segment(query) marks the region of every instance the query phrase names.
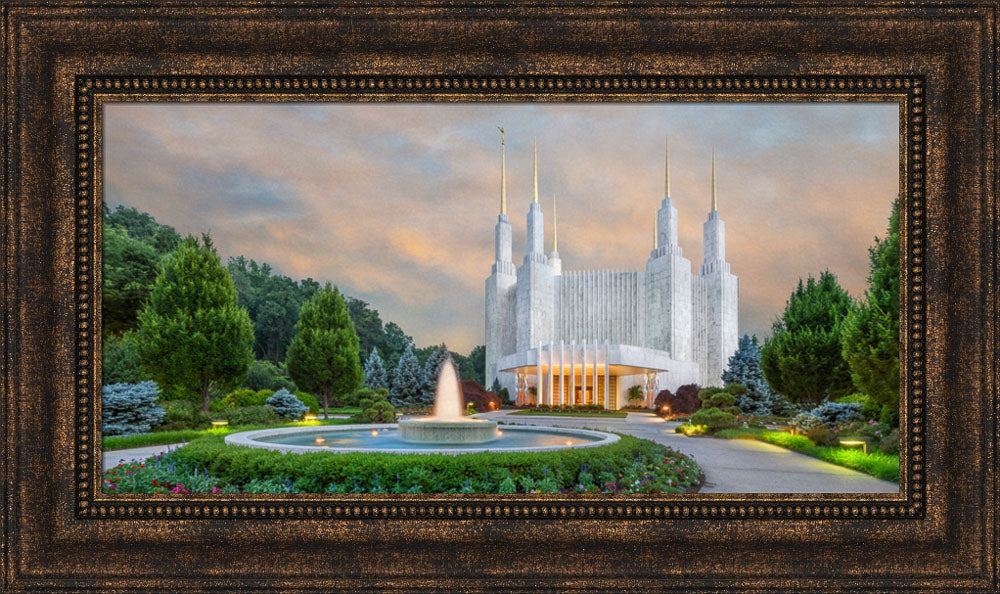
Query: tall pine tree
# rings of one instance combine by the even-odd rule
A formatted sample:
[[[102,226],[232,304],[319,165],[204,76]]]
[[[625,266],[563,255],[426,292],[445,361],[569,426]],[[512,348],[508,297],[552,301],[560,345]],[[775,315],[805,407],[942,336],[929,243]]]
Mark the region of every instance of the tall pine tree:
[[[772,393],[760,367],[760,352],[758,348],[756,336],[751,338],[748,334],[744,334],[739,341],[738,350],[730,357],[727,368],[723,373],[721,377],[725,384],[739,383],[747,386],[747,393],[737,395],[737,405],[743,412],[760,415],[772,414],[771,405]]]
[[[893,204],[886,236],[881,240],[876,238],[874,246],[869,249],[870,269],[866,293],[858,308],[845,318],[841,337],[842,355],[848,364],[853,382],[858,389],[888,410],[884,417],[896,419],[899,399],[899,205],[898,200]]]
[[[393,374],[391,394],[391,403],[397,406],[418,404],[422,402],[425,388],[425,380],[424,371],[420,366],[411,346],[407,346],[401,357]]]
[[[445,361],[451,357],[450,353],[445,344],[444,343],[434,348],[428,358],[424,367],[425,387],[424,394],[422,399],[424,403],[432,404],[436,390],[438,377],[441,367]]]
[[[854,389],[848,366],[841,353],[840,334],[845,316],[854,308],[853,300],[838,284],[835,275],[825,270],[817,280],[810,275],[804,285],[800,279],[797,289],[791,296],[781,317],[772,326],[773,334],[761,351],[761,367],[768,383],[773,390],[785,395],[794,402],[816,404],[849,394]]]
[[[316,292],[311,299],[302,305],[291,342],[288,348],[286,366],[297,387],[321,397],[325,416],[332,401],[339,400],[355,392],[359,386],[362,376],[359,358],[359,341],[343,298],[338,289],[327,283],[325,287]]]
[[[364,383],[366,388],[373,390],[384,389],[388,389],[389,387],[386,371],[378,351],[377,347],[373,347],[364,367]]]
[[[253,360],[253,325],[245,309],[239,306],[233,280],[221,263],[208,235],[204,235],[202,245],[194,237],[188,237],[163,263],[155,280],[144,309],[139,313],[136,343],[139,359],[146,374],[164,388],[193,391],[201,396],[203,411],[208,411],[213,390],[227,390],[240,384]]]

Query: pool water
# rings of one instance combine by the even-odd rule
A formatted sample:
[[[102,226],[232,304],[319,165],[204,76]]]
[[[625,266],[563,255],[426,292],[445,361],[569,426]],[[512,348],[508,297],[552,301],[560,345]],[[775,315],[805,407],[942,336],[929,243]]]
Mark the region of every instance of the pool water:
[[[255,438],[260,442],[287,445],[334,449],[347,448],[393,450],[482,450],[563,446],[597,442],[604,438],[585,434],[520,430],[504,426],[501,436],[493,440],[479,444],[452,444],[412,442],[402,440],[397,428],[379,428],[374,436],[372,430],[319,431]]]

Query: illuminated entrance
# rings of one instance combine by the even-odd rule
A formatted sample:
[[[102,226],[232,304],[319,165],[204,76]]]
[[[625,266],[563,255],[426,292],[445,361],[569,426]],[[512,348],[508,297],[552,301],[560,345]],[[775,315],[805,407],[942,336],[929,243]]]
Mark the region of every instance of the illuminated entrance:
[[[519,405],[571,406],[576,405],[595,405],[614,411],[628,405],[623,395],[622,386],[641,385],[643,394],[643,406],[651,407],[656,394],[656,374],[668,371],[670,360],[660,351],[627,345],[550,343],[540,344],[538,348],[508,356],[500,361],[500,372],[517,374],[515,402]]]

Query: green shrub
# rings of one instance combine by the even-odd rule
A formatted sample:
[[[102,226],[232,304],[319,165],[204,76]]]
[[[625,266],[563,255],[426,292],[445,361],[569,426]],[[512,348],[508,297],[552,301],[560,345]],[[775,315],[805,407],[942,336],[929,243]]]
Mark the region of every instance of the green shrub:
[[[309,408],[309,412],[313,414],[319,414],[320,408],[317,399],[311,394],[301,391],[296,391],[295,396],[304,404]]]
[[[137,350],[132,333],[126,332],[121,338],[111,335],[104,339],[102,359],[102,385],[108,385],[122,383],[138,384],[146,379],[142,372]]]
[[[726,392],[725,388],[715,386],[711,386],[699,390],[698,395],[699,400],[701,400],[703,404],[713,395],[722,392]]]
[[[255,406],[263,406],[268,396],[257,391],[247,388],[240,388],[229,393],[223,400],[227,408],[237,408]]]
[[[270,425],[279,423],[280,419],[277,413],[271,407],[265,406],[247,406],[243,407],[227,409],[224,414],[230,425],[230,426],[251,425]]]
[[[703,400],[702,409],[719,408],[721,409],[734,406],[736,401],[735,396],[727,392],[717,392],[710,395],[705,399]]]
[[[709,430],[713,432],[720,429],[734,428],[736,424],[734,415],[715,407],[710,408],[702,408],[691,415],[691,425],[705,425]]]
[[[389,401],[389,391],[384,388],[373,390],[365,388],[357,392],[359,399],[359,404],[361,412],[352,416],[351,421],[357,423],[389,423],[395,421],[395,408]]]
[[[868,395],[861,393],[855,393],[837,399],[836,402],[841,403],[857,403],[861,404],[861,413],[865,419],[878,420],[881,410],[881,405],[875,401]]]
[[[213,413],[223,412],[227,410],[227,406],[225,404],[224,399],[216,399],[211,402],[209,406],[209,411]]]
[[[709,432],[709,428],[705,425],[697,425],[685,423],[677,426],[674,431],[688,436],[694,436],[707,434]]]
[[[896,405],[886,404],[882,406],[879,418],[880,423],[893,427],[899,427],[899,413]]]
[[[256,391],[265,389],[273,392],[281,389],[285,389],[293,393],[296,389],[296,386],[280,367],[269,361],[259,360],[255,360],[250,366],[246,378],[243,383],[243,387]]]
[[[208,413],[203,412],[195,402],[188,400],[168,400],[161,403],[166,413],[160,424],[155,427],[155,431],[200,430],[210,427],[212,418]]]
[[[898,456],[900,452],[900,434],[898,428],[888,433],[885,437],[882,438],[878,445],[878,449],[881,453]]]
[[[823,424],[817,424],[804,431],[803,434],[814,444],[818,446],[831,447],[837,446],[839,442],[836,432],[830,426]]]
[[[741,383],[731,383],[726,386],[725,391],[735,396],[743,395],[748,393],[748,389],[747,386]]]
[[[470,402],[468,403],[467,404],[466,415],[469,416],[476,414],[476,410],[474,404]]]

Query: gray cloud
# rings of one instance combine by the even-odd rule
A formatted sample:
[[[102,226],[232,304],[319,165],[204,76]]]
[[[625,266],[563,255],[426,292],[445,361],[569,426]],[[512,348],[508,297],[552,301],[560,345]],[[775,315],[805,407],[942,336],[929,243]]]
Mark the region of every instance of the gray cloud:
[[[106,200],[138,207],[185,233],[211,232],[224,257],[241,254],[270,263],[286,275],[333,281],[348,293],[367,300],[424,344],[443,342],[462,352],[483,341],[483,287],[492,259],[492,233],[499,202],[498,123],[507,129],[509,213],[514,231],[515,263],[523,256],[525,214],[531,198],[531,140],[537,135],[541,202],[546,215],[547,246],[551,245],[551,199],[558,194],[560,255],[565,269],[641,268],[648,257],[663,181],[663,134],[670,133],[672,195],[679,212],[680,244],[696,270],[701,258],[701,231],[710,199],[710,149],[716,146],[720,211],[727,225],[728,258],[741,280],[741,330],[765,336],[799,277],[830,268],[853,295],[863,292],[869,244],[883,232],[898,185],[897,107],[893,104],[707,104],[703,103],[593,104],[394,103],[387,104],[107,104],[104,130]]]

